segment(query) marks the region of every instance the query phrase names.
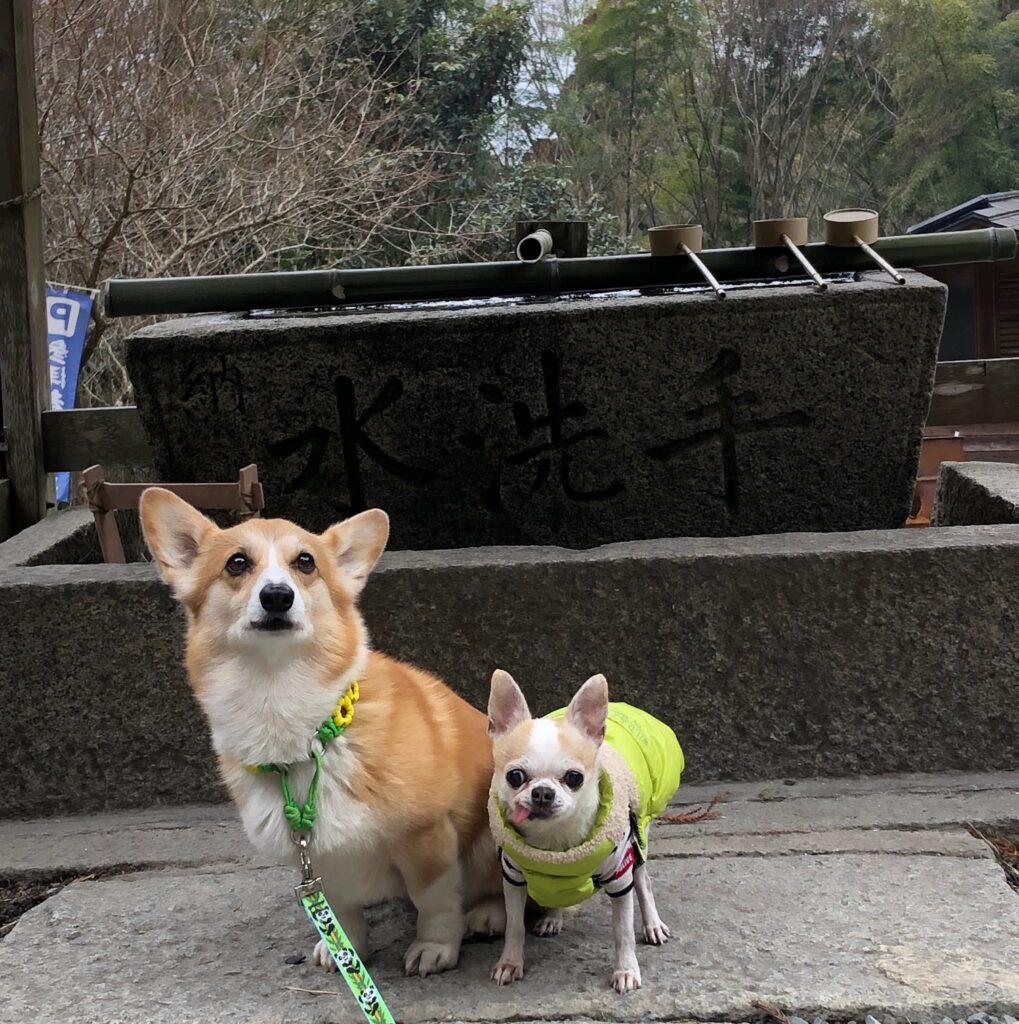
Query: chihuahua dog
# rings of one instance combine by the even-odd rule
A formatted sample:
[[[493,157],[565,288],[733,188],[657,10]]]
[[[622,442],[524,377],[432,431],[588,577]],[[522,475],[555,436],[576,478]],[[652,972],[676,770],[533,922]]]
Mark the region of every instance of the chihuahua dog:
[[[500,934],[504,923],[497,854],[486,824],[486,801],[493,764],[484,716],[431,675],[371,650],[356,600],[388,539],[388,517],[380,510],[365,511],[315,536],[286,521],[254,519],[223,530],[166,489],[145,490],[139,504],[144,533],[159,572],[187,612],[186,663],[193,691],[208,720],[223,779],[255,846],[275,857],[296,860],[292,822],[285,818],[279,769],[299,801],[309,789],[315,765],[309,752],[325,727],[329,742],[316,748],[322,762],[310,851],[332,906],[358,953],[367,954],[366,905],[406,894],[417,908],[417,936],[405,954],[405,973],[423,976],[455,967],[465,932]],[[320,942],[314,952],[315,963],[335,971],[328,949]],[[330,720],[345,731],[327,733]]]
[[[609,703],[606,677],[594,675],[578,691],[567,708],[533,721],[523,694],[509,673],[497,669],[492,678],[488,712],[489,731],[494,740],[494,772],[489,801],[490,825],[500,852],[506,915],[505,945],[491,976],[500,986],[522,978],[524,971],[525,912],[528,896],[545,911],[535,925],[536,934],[555,935],[562,928],[563,908],[578,905],[600,888],[611,898],[615,961],[611,984],[621,994],[641,987],[634,932],[634,891],[641,911],[644,941],[658,946],[671,934],[657,911],[646,863],[648,825],[661,812],[678,788],[684,764],[683,754],[673,730],[647,713],[622,703]]]

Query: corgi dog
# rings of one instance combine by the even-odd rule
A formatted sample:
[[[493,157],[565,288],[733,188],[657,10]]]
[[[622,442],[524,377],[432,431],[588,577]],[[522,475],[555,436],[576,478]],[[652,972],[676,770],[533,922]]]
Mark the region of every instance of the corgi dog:
[[[606,677],[594,675],[578,690],[568,707],[533,720],[523,694],[510,674],[497,669],[492,678],[488,712],[490,733],[494,740],[494,771],[489,803],[490,825],[500,852],[506,910],[505,944],[491,977],[502,986],[524,975],[525,909],[529,898],[545,910],[534,927],[539,935],[557,935],[563,924],[563,909],[583,902],[600,889],[610,897],[615,956],[611,985],[620,994],[641,988],[634,932],[634,893],[643,919],[643,937],[648,944],[662,945],[671,933],[657,911],[646,861],[648,828],[676,792],[684,766],[683,752],[672,729],[643,711],[621,703],[609,703]]]
[[[298,804],[309,791],[316,763],[310,751],[321,727],[331,720],[346,728],[317,747],[321,760],[315,821],[309,826],[310,853],[330,903],[358,953],[368,954],[365,906],[393,897],[408,896],[417,910],[416,936],[403,958],[406,974],[424,976],[455,967],[464,933],[500,934],[504,924],[497,855],[487,826],[486,803],[493,762],[485,717],[432,675],[372,650],[356,600],[388,540],[389,518],[380,510],[363,511],[316,536],[285,520],[253,519],[223,530],[168,490],[150,487],[140,498],[143,532],[159,573],[187,612],[186,666],[194,694],[208,721],[221,775],[255,847],[277,859],[297,861],[293,820],[286,818],[278,768],[282,769]],[[322,941],[312,956],[321,967],[336,969]]]

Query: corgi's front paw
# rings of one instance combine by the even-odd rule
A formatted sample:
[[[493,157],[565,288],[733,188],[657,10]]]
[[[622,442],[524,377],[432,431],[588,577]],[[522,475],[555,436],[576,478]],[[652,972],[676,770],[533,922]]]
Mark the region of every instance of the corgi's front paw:
[[[459,954],[459,944],[454,942],[440,942],[416,940],[408,949],[405,955],[405,972],[407,976],[416,975],[423,977],[450,969],[456,966]]]
[[[313,954],[313,963],[317,966],[329,972],[337,972],[338,968],[330,953],[329,949],[324,940],[320,940],[316,945]]]
[[[491,971],[491,978],[500,986],[506,985],[522,978],[524,974],[524,968],[523,961],[509,958],[503,956]]]
[[[563,910],[551,909],[545,911],[540,918],[535,921],[533,928],[533,934],[544,937],[550,937],[556,935],[561,931],[563,924]]]
[[[662,945],[667,942],[671,934],[670,930],[664,922],[659,919],[657,921],[644,925],[643,930],[643,936],[645,943],[653,945]]]
[[[635,966],[631,968],[616,970],[613,975],[612,980],[612,987],[618,993],[623,994],[637,990],[641,987],[641,978],[639,968]]]
[[[482,900],[468,911],[465,918],[465,935],[489,938],[504,935],[506,923],[506,912],[503,900],[493,897]]]

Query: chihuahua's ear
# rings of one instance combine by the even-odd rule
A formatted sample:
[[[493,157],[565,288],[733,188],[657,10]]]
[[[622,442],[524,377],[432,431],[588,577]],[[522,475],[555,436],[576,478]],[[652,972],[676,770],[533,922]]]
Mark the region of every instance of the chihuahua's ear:
[[[154,487],[144,490],[139,502],[139,511],[144,539],[153,556],[159,574],[179,596],[202,543],[212,533],[219,528],[187,502],[165,489]]]
[[[565,719],[586,736],[596,743],[601,743],[605,735],[608,701],[608,684],[604,675],[598,674],[588,679],[573,697],[566,712]]]
[[[322,534],[322,539],[331,551],[352,596],[358,595],[363,588],[369,575],[385,548],[389,534],[389,519],[386,513],[379,509],[369,509],[331,527]]]
[[[488,710],[488,733],[493,737],[498,737],[507,733],[522,721],[529,720],[531,716],[524,695],[515,681],[508,673],[502,670],[496,670],[492,676]]]

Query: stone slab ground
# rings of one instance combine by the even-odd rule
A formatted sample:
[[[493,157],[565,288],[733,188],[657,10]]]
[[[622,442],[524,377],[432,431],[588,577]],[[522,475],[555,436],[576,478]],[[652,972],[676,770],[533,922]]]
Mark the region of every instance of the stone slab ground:
[[[466,945],[459,970],[437,978],[404,980],[398,967],[412,927],[407,908],[396,903],[372,911],[373,971],[398,1020],[405,1024],[439,1021],[744,1021],[760,1015],[753,1002],[763,999],[800,1016],[847,1020],[873,1012],[881,1019],[962,1018],[978,1010],[1014,1016],[1019,1008],[1019,901],[985,847],[961,827],[968,820],[1014,833],[1019,823],[1019,772],[693,787],[682,790],[684,805],[725,791],[720,817],[692,825],[660,824],[651,846],[659,905],[674,928],[675,940],[663,949],[640,949],[644,988],[632,997],[617,997],[607,987],[611,939],[608,907],[599,899],[582,907],[557,939],[531,939],[526,980],[503,990],[487,980],[498,946],[485,942]],[[73,882],[25,914],[0,943],[0,1022],[81,1022],[319,1024],[359,1020],[341,981],[291,959],[310,952],[309,928],[291,894],[292,871],[261,863],[250,852],[229,808],[220,805],[0,824],[0,878],[39,877],[131,864],[134,872],[102,880]]]

